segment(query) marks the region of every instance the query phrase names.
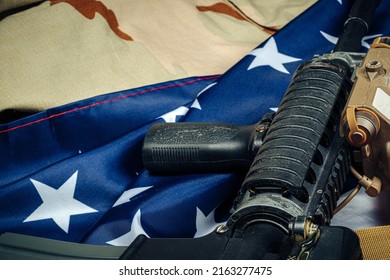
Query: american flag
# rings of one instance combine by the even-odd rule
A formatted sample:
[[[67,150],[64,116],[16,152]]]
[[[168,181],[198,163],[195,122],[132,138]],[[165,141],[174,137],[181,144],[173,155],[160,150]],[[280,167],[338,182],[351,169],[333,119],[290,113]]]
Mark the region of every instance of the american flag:
[[[197,237],[210,233],[218,224],[226,222],[231,204],[243,180],[243,175],[233,173],[160,176],[151,174],[143,168],[141,157],[142,142],[146,131],[156,122],[193,122],[216,121],[241,125],[257,123],[265,113],[275,111],[297,66],[318,54],[330,53],[333,49],[349,11],[349,3],[345,0],[320,0],[301,15],[244,57],[227,72],[212,76],[194,77],[101,95],[44,111],[28,117],[0,126],[0,233],[11,232],[80,243],[121,246],[128,246],[138,234],[144,234],[150,237]],[[362,52],[366,52],[373,39],[381,35],[390,34],[390,0],[382,0],[369,33],[362,42]]]

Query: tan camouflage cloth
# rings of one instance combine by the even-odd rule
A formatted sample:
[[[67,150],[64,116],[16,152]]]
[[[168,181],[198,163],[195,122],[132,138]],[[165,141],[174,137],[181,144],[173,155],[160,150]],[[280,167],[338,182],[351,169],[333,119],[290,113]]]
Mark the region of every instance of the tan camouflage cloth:
[[[0,53],[1,57],[0,72],[0,112],[9,109],[37,111],[102,94],[180,78],[213,74],[222,74],[250,51],[291,20],[313,4],[316,0],[282,0],[264,1],[242,0],[109,0],[53,0],[40,3],[34,7],[6,17],[0,21]],[[0,11],[40,1],[0,1]]]

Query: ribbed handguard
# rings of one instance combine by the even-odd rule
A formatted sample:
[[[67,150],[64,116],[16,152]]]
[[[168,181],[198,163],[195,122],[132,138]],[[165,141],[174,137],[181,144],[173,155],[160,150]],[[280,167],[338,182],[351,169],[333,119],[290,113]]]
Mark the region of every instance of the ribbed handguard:
[[[253,193],[270,192],[276,192],[281,193],[285,196],[292,195],[302,202],[308,202],[310,192],[304,187],[304,181],[315,184],[317,175],[311,166],[312,161],[320,167],[323,163],[323,157],[318,145],[328,146],[337,129],[337,125],[348,91],[348,67],[340,62],[331,62],[320,59],[316,59],[301,66],[296,72],[289,86],[259,150],[243,184],[243,191],[249,190]]]

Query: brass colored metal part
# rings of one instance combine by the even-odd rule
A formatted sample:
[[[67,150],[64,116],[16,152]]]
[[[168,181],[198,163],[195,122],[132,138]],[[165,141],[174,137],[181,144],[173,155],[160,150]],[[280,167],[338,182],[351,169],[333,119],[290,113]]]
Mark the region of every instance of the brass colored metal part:
[[[376,135],[379,131],[380,127],[380,121],[378,117],[375,113],[370,110],[366,108],[359,108],[351,106],[346,108],[346,111],[344,123],[344,131],[348,141],[352,145],[358,147],[362,147],[372,142]]]
[[[369,178],[377,177],[382,183],[382,189],[390,189],[390,37],[380,37],[375,40],[360,66],[356,71],[354,85],[346,105],[341,122],[340,129],[341,134],[345,136],[347,141],[352,145],[360,148],[360,159],[363,169],[363,173]],[[365,191],[373,195],[377,195],[377,190]]]
[[[390,48],[390,37],[384,36],[386,37],[379,37],[375,39],[371,46],[371,48]]]

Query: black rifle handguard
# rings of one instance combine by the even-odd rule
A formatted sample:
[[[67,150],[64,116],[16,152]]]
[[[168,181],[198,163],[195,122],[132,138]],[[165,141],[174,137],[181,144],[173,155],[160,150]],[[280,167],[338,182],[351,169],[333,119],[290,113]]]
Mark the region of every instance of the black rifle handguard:
[[[297,70],[282,100],[278,110],[243,184],[243,189],[250,189],[254,192],[278,191],[286,196],[290,194],[296,197],[300,202],[308,203],[311,191],[304,187],[305,182],[313,184],[319,179],[316,170],[324,164],[324,157],[323,150],[328,149],[334,137],[338,135],[337,126],[351,86],[349,69],[348,65],[318,59],[303,65]]]

